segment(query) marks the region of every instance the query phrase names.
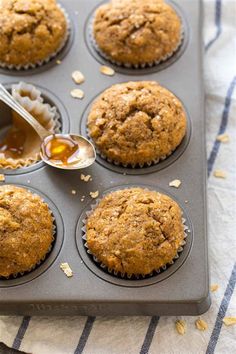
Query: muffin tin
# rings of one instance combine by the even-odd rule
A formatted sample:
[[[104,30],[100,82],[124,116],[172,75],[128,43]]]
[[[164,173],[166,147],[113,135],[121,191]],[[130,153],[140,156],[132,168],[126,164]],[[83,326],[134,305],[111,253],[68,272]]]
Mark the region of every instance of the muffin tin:
[[[179,0],[174,3],[170,2],[177,10],[183,21],[185,34],[182,45],[173,56],[157,66],[141,69],[130,69],[116,66],[108,62],[99,55],[90,43],[88,27],[95,9],[100,3],[95,0],[64,0],[59,2],[69,14],[71,23],[70,37],[65,47],[52,61],[33,70],[21,71],[0,69],[0,80],[7,88],[20,80],[31,83],[40,89],[46,101],[56,106],[61,115],[63,132],[81,133],[86,136],[86,119],[91,103],[99,93],[114,83],[143,80],[155,80],[171,91],[182,101],[188,116],[188,130],[185,139],[172,155],[158,164],[153,166],[133,169],[113,165],[98,156],[94,165],[82,171],[65,171],[53,169],[39,162],[29,167],[16,170],[0,170],[5,176],[5,183],[19,185],[39,194],[48,204],[55,218],[56,228],[56,238],[53,249],[41,265],[29,273],[17,278],[0,280],[0,313],[7,315],[11,314],[28,315],[162,315],[196,315],[205,312],[210,306],[207,251],[206,174],[204,102],[202,55],[202,6],[200,1]],[[98,266],[87,252],[83,242],[83,220],[95,201],[90,196],[90,192],[99,191],[99,198],[109,191],[134,186],[142,186],[165,193],[177,201],[183,211],[183,217],[188,228],[186,242],[177,260],[159,273],[143,279],[128,279],[116,276]],[[74,70],[80,70],[85,76],[85,81],[80,87],[86,93],[82,101],[71,98],[70,91],[76,87],[70,76]],[[9,123],[9,110],[0,103],[0,134]],[[117,73],[112,77],[104,76],[99,71],[101,64],[112,66]],[[60,268],[60,263],[68,262],[74,273],[73,278],[67,278]],[[180,179],[182,183],[178,189],[169,187],[169,182],[175,179]],[[92,175],[92,181],[86,183],[80,179],[80,173]]]

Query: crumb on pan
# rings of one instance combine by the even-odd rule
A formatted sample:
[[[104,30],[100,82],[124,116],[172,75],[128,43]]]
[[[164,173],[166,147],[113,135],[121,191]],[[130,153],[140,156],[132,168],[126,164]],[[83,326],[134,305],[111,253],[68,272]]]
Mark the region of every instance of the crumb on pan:
[[[63,263],[60,264],[60,269],[64,272],[67,277],[72,277],[73,275],[73,274],[72,270],[67,262]]]
[[[87,175],[81,174],[80,177],[81,180],[85,182],[91,181],[92,180],[91,175]]]
[[[99,195],[99,191],[94,191],[96,192],[90,192],[90,196],[94,199],[98,197]]]

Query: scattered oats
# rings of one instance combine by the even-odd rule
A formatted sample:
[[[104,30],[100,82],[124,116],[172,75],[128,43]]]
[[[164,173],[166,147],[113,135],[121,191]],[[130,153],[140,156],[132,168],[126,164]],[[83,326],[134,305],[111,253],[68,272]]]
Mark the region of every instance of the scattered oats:
[[[4,182],[5,180],[5,175],[4,174],[0,174],[0,182]]]
[[[80,177],[81,180],[87,182],[92,180],[91,175],[87,175],[81,174]]]
[[[71,92],[71,96],[74,98],[83,99],[84,97],[84,92],[80,89],[73,89]]]
[[[226,172],[222,170],[216,170],[214,171],[214,175],[216,178],[220,178],[225,179],[227,176]]]
[[[185,320],[178,320],[175,322],[175,326],[177,331],[180,335],[184,335],[186,333],[187,325]]]
[[[58,65],[62,64],[61,63],[61,60],[57,60],[56,63]]]
[[[68,263],[61,263],[60,265],[60,269],[65,273],[67,277],[72,277],[73,275],[72,269],[70,267]]]
[[[98,197],[99,195],[99,191],[94,191],[96,192],[90,192],[90,196],[94,199]]]
[[[196,328],[201,331],[204,331],[208,329],[208,326],[206,322],[200,318],[196,320],[195,323]]]
[[[211,292],[214,292],[218,290],[219,286],[218,284],[212,284],[210,287]]]
[[[170,188],[171,187],[179,188],[181,184],[181,181],[177,179],[172,181],[169,183]]]
[[[80,84],[84,82],[85,80],[85,78],[83,74],[79,71],[74,71],[72,74],[72,78],[75,82],[76,84]]]
[[[216,140],[221,142],[224,143],[228,143],[230,140],[229,135],[225,133],[223,134],[218,135]]]
[[[227,326],[235,325],[236,323],[236,317],[225,317],[223,320],[224,324]]]
[[[113,76],[115,73],[114,69],[110,68],[112,67],[105,66],[101,66],[100,68],[100,72],[105,75],[109,76]]]
[[[71,193],[72,195],[76,195],[77,191],[76,193],[76,190],[72,190]]]

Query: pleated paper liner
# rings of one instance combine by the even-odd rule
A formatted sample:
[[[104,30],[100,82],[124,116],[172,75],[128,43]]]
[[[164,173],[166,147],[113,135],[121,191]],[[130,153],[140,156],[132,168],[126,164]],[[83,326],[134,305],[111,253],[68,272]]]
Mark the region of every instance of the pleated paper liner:
[[[133,168],[131,169],[140,168],[150,167],[154,165],[155,165],[169,157],[178,147],[181,144],[182,140],[180,143],[175,149],[171,150],[168,154],[164,155],[159,158],[148,161],[144,163],[138,163],[132,164],[130,163],[124,164],[116,160],[113,160],[109,158],[103,153],[98,148],[89,134],[89,131],[87,127],[86,130],[86,131],[88,139],[93,143],[97,154],[104,160],[116,166],[121,166],[125,168]]]
[[[102,198],[98,198],[95,203],[91,205],[91,209],[90,210],[86,212],[86,218],[83,219],[82,224],[83,222],[82,231],[82,236],[83,244],[85,248],[87,253],[94,262],[105,272],[116,277],[129,280],[137,280],[146,279],[157,275],[164,272],[166,270],[175,263],[175,262],[180,256],[183,250],[186,243],[186,239],[188,236],[187,231],[189,231],[190,230],[188,225],[186,225],[186,219],[182,218],[182,221],[184,229],[184,238],[180,246],[177,251],[176,255],[173,260],[162,267],[158,269],[153,270],[150,274],[130,274],[117,272],[110,268],[109,268],[104,264],[98,260],[96,256],[95,257],[89,249],[87,244],[86,229],[87,219],[100,202]],[[110,192],[106,193],[104,193],[104,197],[107,194],[112,193]],[[144,188],[145,189],[149,190],[150,189]],[[125,189],[129,189],[127,188],[122,188]]]
[[[24,70],[35,69],[36,67],[40,67],[47,63],[58,55],[62,49],[63,49],[67,42],[71,32],[71,25],[70,21],[69,16],[63,7],[59,4],[57,4],[57,5],[63,13],[65,17],[67,25],[66,32],[64,38],[63,38],[61,43],[57,50],[44,59],[39,61],[36,63],[29,63],[21,65],[8,64],[4,62],[0,61],[0,67],[4,69],[13,70]]]
[[[20,83],[12,86],[12,94],[15,99],[30,113],[48,130],[53,133],[59,133],[61,129],[60,115],[55,106],[50,106],[49,104],[45,103],[40,91],[32,85],[21,82]],[[36,132],[35,132],[30,128],[29,134],[27,135],[27,139],[25,143],[24,154],[18,158],[6,157],[3,152],[0,152],[0,168],[9,169],[15,169],[29,166],[34,164],[40,160],[40,148],[41,142]],[[13,111],[12,113],[15,123],[19,122],[19,118],[17,114]]]
[[[146,62],[138,64],[124,63],[117,61],[116,61],[101,50],[95,39],[93,31],[94,17],[94,15],[90,21],[88,29],[89,33],[89,38],[92,45],[99,55],[105,59],[105,60],[109,61],[113,64],[118,66],[130,69],[143,69],[152,67],[157,66],[173,56],[183,43],[184,39],[184,28],[182,24],[180,35],[180,39],[173,51],[167,54],[158,60],[150,62]]]
[[[57,231],[56,222],[53,214],[51,210],[49,208],[49,211],[51,215],[53,223],[53,228],[52,241],[50,246],[47,252],[43,258],[34,265],[28,270],[23,272],[13,274],[7,277],[0,276],[0,280],[8,280],[20,278],[25,275],[30,273],[34,270],[38,268],[46,260],[50,254],[53,248],[56,241],[56,235]],[[40,197],[42,202],[46,204],[47,204],[42,197]],[[39,195],[30,191],[32,194],[38,197]]]

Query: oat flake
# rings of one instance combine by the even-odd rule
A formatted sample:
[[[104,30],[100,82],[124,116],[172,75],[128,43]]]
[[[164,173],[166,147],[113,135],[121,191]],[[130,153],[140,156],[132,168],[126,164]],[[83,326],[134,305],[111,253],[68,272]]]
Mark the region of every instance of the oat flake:
[[[71,95],[73,98],[82,99],[84,98],[84,92],[80,89],[75,89],[71,90]]]
[[[110,68],[112,67],[105,66],[101,66],[100,68],[100,72],[105,75],[109,76],[113,76],[115,73],[114,69]]]
[[[169,183],[170,188],[171,187],[179,188],[181,184],[181,181],[177,179],[172,181]]]
[[[0,182],[4,182],[5,180],[5,175],[4,174],[0,174]]]
[[[201,331],[204,331],[208,329],[208,327],[207,323],[203,320],[199,318],[199,319],[196,320],[195,323],[196,328]]]
[[[219,141],[223,143],[228,143],[230,140],[229,135],[225,133],[223,134],[221,134],[217,136],[217,141]]]
[[[91,177],[91,175],[87,175],[81,174],[80,177],[81,180],[87,182],[91,180],[92,180]]]
[[[214,174],[214,177],[219,178],[225,179],[227,176],[226,172],[222,170],[215,170],[213,174]]]
[[[186,333],[187,325],[185,320],[177,320],[175,323],[175,327],[177,331],[180,335],[184,335]]]
[[[223,319],[223,323],[227,326],[235,325],[236,323],[236,317],[226,317]]]
[[[212,284],[210,288],[211,292],[214,292],[218,290],[219,286],[218,284]]]
[[[76,84],[80,84],[84,82],[85,80],[85,78],[83,74],[79,71],[74,71],[72,74],[72,78]]]

